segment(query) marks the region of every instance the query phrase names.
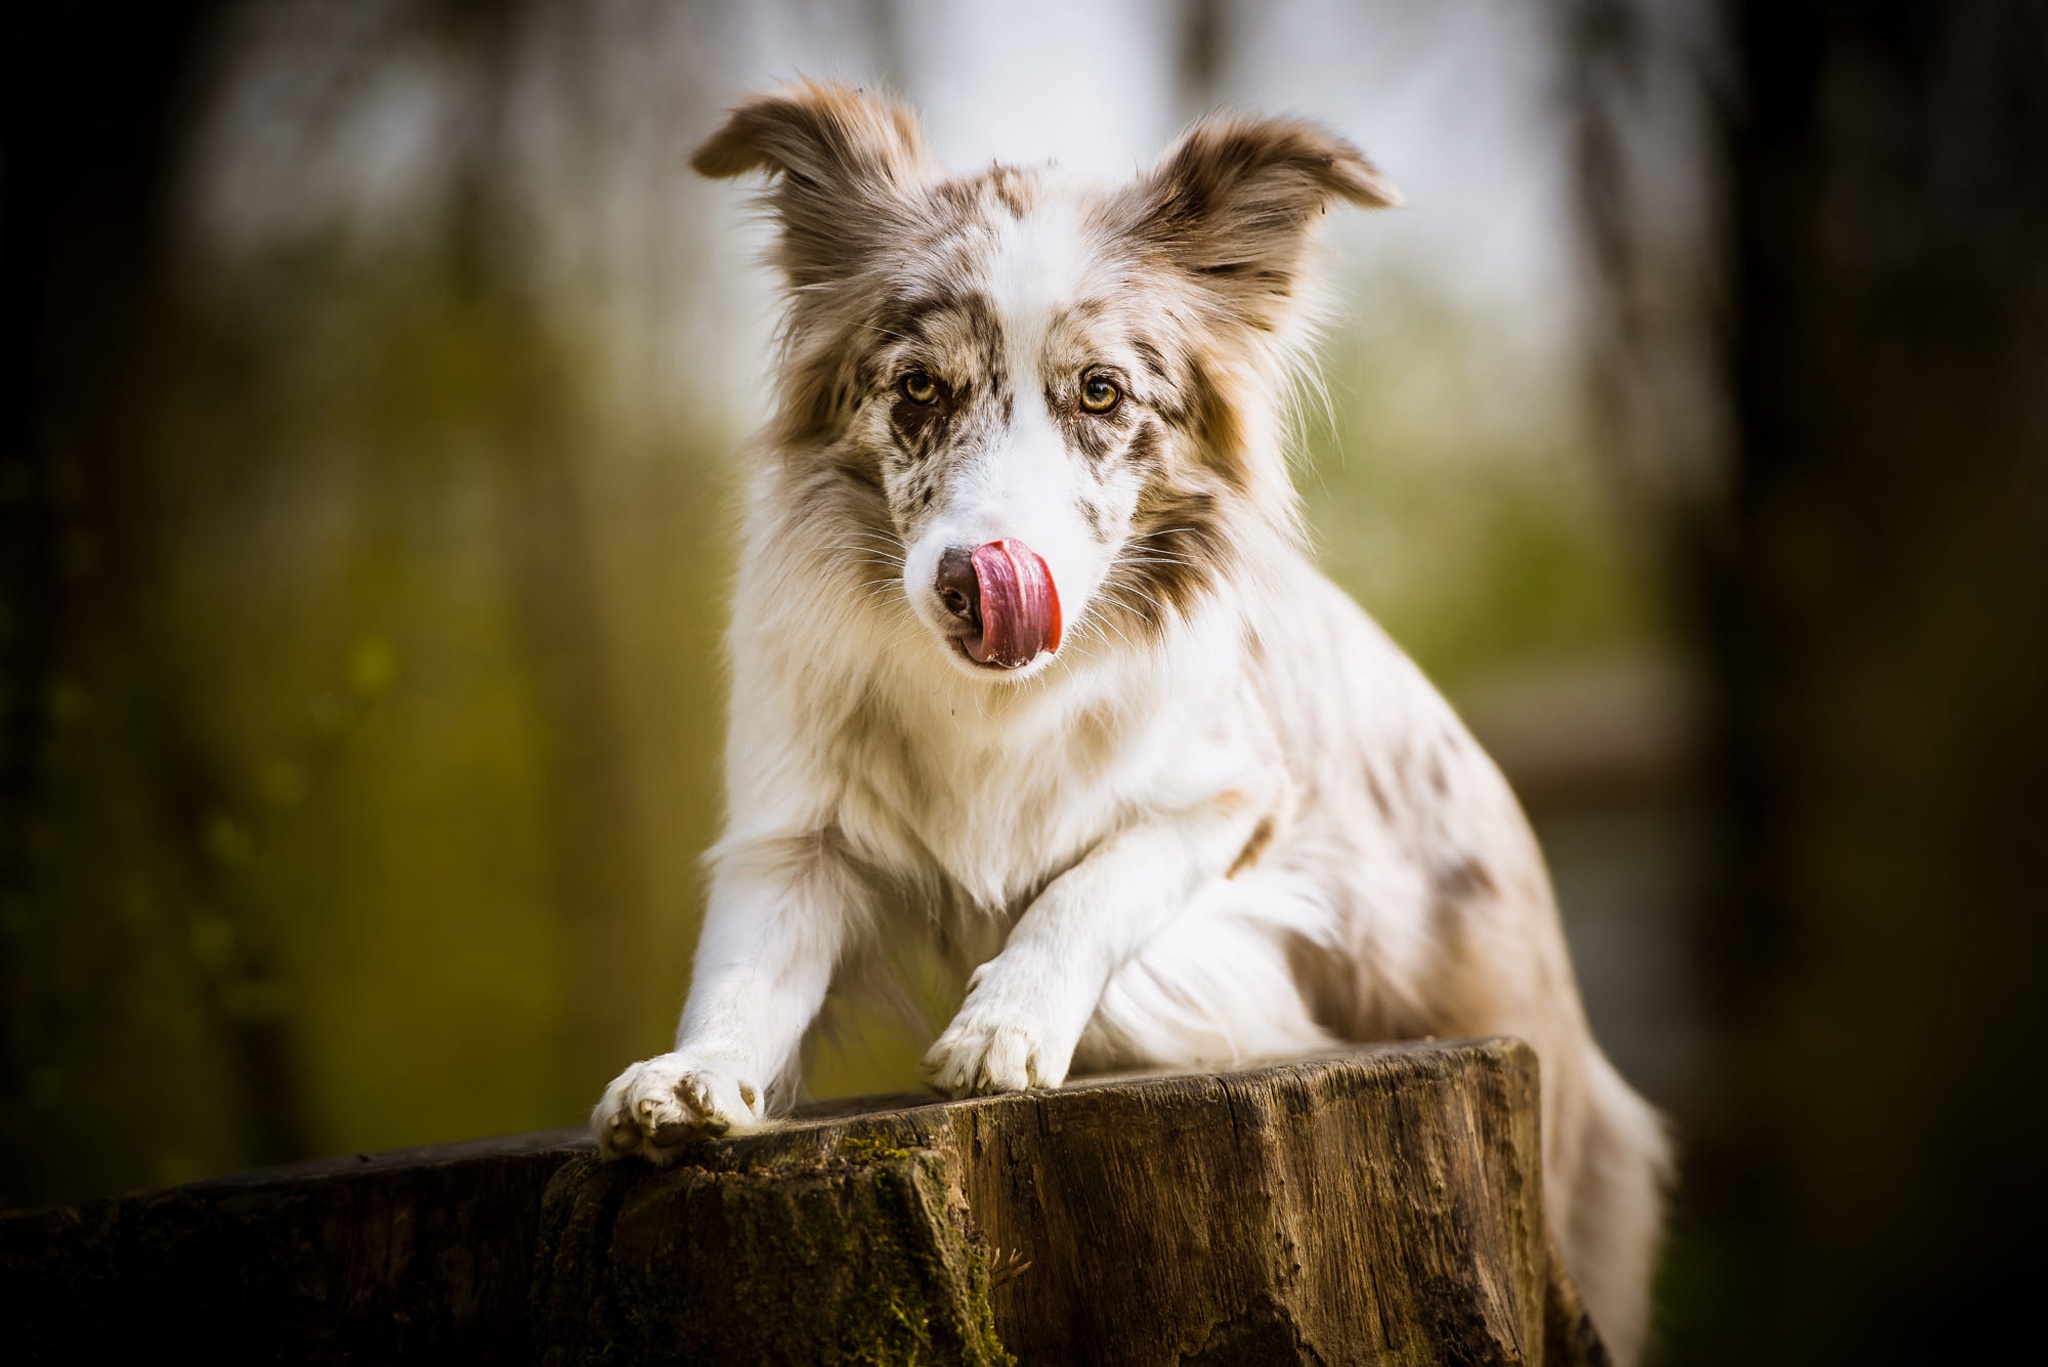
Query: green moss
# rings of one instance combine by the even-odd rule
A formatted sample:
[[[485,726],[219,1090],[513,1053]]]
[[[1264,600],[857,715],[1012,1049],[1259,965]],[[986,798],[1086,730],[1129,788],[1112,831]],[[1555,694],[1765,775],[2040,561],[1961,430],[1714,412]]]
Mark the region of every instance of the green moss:
[[[866,1163],[890,1159],[908,1159],[912,1151],[881,1137],[849,1135],[841,1139],[837,1149],[838,1155],[852,1162]]]
[[[962,1229],[942,1156],[871,1135],[848,1138],[826,1153],[773,1144],[707,1151],[705,1165],[660,1174],[620,1165],[562,1173],[550,1191],[543,1226],[537,1332],[548,1362],[909,1364],[1006,1364],[1013,1361],[995,1334],[985,1259]]]

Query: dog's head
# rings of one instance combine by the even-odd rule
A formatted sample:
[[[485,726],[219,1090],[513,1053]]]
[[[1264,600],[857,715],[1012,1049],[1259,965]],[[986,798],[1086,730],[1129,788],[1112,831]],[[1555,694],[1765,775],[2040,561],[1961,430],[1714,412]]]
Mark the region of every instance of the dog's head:
[[[1305,274],[1312,226],[1332,200],[1387,206],[1398,198],[1352,145],[1306,122],[1217,117],[1196,126],[1150,171],[1123,187],[1084,184],[1043,168],[949,175],[925,151],[915,119],[902,107],[848,88],[807,83],[746,101],[694,156],[696,170],[716,178],[765,171],[789,302],[775,444],[805,472],[804,490],[837,520],[817,549],[898,571],[909,607],[956,666],[978,677],[1015,680],[1045,667],[1067,639],[1094,626],[1130,639],[1189,609],[1229,568],[1236,528],[1289,526],[1293,510],[1277,414],[1307,315]]]

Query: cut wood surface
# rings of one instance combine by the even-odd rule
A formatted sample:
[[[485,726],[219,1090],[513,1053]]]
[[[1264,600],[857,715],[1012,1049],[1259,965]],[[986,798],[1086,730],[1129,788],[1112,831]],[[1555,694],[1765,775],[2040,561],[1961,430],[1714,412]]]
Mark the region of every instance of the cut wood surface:
[[[296,1165],[150,1194],[0,1217],[0,1325],[13,1361],[90,1361],[113,1353],[198,1348],[210,1361],[888,1363],[1595,1363],[1602,1353],[1543,1229],[1534,1055],[1515,1040],[1396,1045],[1234,1074],[1089,1079],[1060,1090],[953,1102],[891,1097],[821,1108],[766,1133],[692,1144],[671,1169],[599,1162],[577,1130]]]

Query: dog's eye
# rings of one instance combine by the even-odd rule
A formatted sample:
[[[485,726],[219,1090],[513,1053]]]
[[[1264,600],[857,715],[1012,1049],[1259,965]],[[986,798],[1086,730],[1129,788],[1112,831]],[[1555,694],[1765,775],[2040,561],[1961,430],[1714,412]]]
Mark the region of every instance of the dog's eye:
[[[912,371],[903,377],[898,386],[904,397],[913,403],[923,407],[936,403],[940,393],[938,382],[924,371]]]
[[[1108,413],[1117,407],[1123,396],[1116,384],[1103,377],[1095,376],[1085,381],[1081,390],[1081,406],[1087,412],[1099,415]]]

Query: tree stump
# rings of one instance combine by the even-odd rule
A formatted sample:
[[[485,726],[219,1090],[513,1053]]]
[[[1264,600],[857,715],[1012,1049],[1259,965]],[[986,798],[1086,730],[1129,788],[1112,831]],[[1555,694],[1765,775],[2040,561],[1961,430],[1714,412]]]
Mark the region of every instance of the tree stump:
[[[598,1162],[587,1146],[548,1136],[258,1174],[149,1196],[0,1218],[0,1285],[6,1289],[5,1333],[37,1359],[77,1361],[105,1347],[203,1347],[213,1360],[1024,1364],[1599,1363],[1603,1354],[1544,1233],[1535,1058],[1519,1041],[1396,1045],[1236,1074],[1088,1079],[1061,1090],[945,1103],[902,1097],[822,1109],[763,1134],[695,1143],[669,1170]]]

